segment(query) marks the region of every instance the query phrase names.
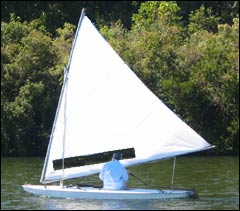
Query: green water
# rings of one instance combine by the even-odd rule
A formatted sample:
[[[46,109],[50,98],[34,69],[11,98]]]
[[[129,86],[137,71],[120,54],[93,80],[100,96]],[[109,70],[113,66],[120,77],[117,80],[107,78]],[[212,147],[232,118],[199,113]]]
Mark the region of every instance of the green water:
[[[82,210],[171,210],[239,210],[239,157],[220,157],[177,157],[176,164],[174,182],[175,186],[180,187],[191,188],[197,190],[199,195],[199,199],[142,200],[81,200],[50,198],[41,197],[32,195],[26,192],[22,189],[21,185],[25,183],[38,184],[41,174],[44,158],[1,158],[1,209],[16,210],[27,210],[31,209],[42,210],[70,210],[68,209]],[[128,187],[152,187],[156,188],[160,186],[167,186],[171,184],[172,176],[173,159],[171,159],[157,162],[139,166],[131,167],[127,169],[141,180],[130,176]],[[101,185],[97,174],[89,177],[85,177],[77,180],[73,180],[66,182],[71,184],[80,183],[88,183],[96,185]]]

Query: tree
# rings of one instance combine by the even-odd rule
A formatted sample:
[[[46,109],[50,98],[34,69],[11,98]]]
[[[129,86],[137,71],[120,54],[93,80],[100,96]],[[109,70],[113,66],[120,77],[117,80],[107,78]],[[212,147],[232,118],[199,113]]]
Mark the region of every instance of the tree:
[[[1,120],[2,123],[1,128],[1,149],[3,154],[16,155],[39,155],[45,153],[48,139],[52,125],[60,90],[60,86],[62,82],[63,68],[67,63],[67,59],[70,52],[73,35],[73,26],[66,24],[62,30],[58,29],[59,35],[52,41],[51,34],[46,31],[42,19],[37,19],[30,22],[21,22],[21,19],[13,15],[9,23],[2,22],[1,33],[1,46],[2,50],[1,53],[2,61],[1,65],[2,69],[1,88],[1,109],[2,113]]]

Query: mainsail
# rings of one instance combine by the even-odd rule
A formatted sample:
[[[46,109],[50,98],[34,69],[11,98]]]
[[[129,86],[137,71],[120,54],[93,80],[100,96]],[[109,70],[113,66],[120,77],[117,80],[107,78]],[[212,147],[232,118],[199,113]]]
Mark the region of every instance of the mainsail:
[[[84,160],[100,157],[108,152],[112,152],[117,150],[130,151],[131,156],[121,161],[126,167],[139,164],[211,148],[212,146],[207,142],[175,114],[157,97],[152,93],[119,56],[102,36],[88,18],[82,13],[75,38],[68,69],[67,69],[60,99],[50,140],[41,179],[40,182],[45,183],[90,175],[99,172],[104,162],[104,161],[88,163]],[[79,165],[72,164],[77,160]],[[73,160],[67,164],[68,160]]]

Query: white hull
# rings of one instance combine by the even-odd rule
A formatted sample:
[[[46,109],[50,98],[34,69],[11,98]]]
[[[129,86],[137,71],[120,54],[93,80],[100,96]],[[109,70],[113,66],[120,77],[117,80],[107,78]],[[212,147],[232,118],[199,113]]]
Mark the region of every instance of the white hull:
[[[183,189],[163,189],[159,190],[155,189],[137,189],[115,190],[105,190],[100,188],[88,187],[76,187],[78,186],[69,187],[63,186],[65,187],[55,186],[31,185],[22,185],[24,190],[33,194],[45,196],[50,197],[67,198],[86,199],[162,199],[179,198],[194,197],[198,194],[193,190]]]

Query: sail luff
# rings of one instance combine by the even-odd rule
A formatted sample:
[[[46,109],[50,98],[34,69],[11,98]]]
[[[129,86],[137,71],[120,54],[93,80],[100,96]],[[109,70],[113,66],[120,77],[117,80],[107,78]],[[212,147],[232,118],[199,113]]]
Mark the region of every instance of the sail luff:
[[[85,10],[83,7],[81,14],[78,24],[76,33],[74,39],[73,44],[70,55],[67,67],[67,71],[68,71],[72,60],[72,56],[75,48],[76,41],[79,31],[79,30],[81,26],[82,21],[85,15]]]
[[[65,81],[67,73],[67,71],[64,71],[64,80],[60,95],[57,108],[55,116],[53,125],[51,134],[49,142],[47,151],[45,159],[43,168],[40,181],[42,183],[44,182],[46,173],[47,167],[49,160],[49,156],[52,144],[54,131],[55,130],[57,118],[59,114],[60,107],[62,100],[65,88]]]

